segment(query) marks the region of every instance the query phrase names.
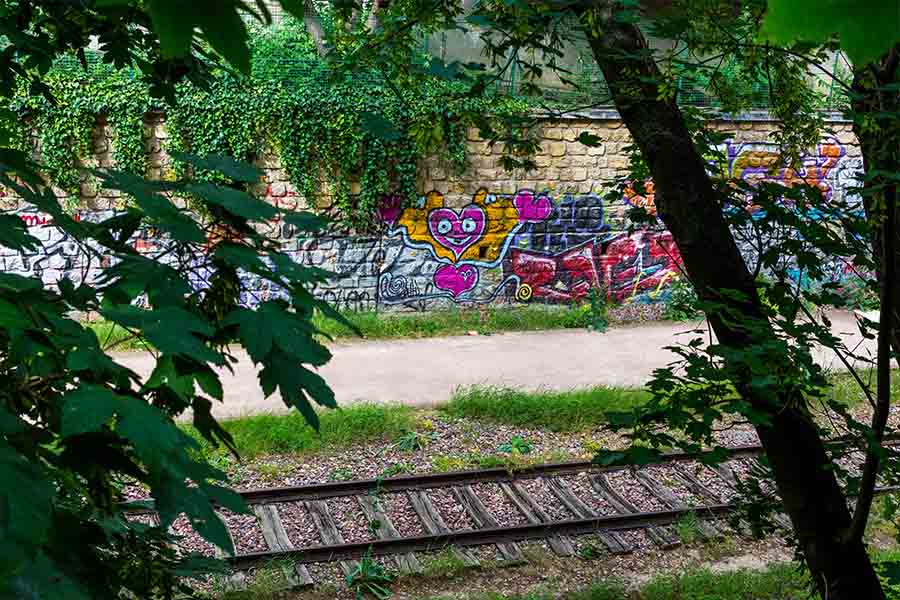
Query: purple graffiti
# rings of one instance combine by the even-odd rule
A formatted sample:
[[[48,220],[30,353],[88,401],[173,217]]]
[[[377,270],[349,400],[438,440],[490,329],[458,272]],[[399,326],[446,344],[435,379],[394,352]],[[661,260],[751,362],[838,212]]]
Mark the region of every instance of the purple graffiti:
[[[480,240],[486,229],[486,216],[484,210],[476,204],[470,204],[458,212],[450,208],[439,208],[432,211],[428,216],[428,225],[430,233],[437,242],[454,253],[457,259],[473,244]]]
[[[521,190],[515,196],[513,203],[518,213],[520,223],[537,223],[546,219],[550,214],[552,210],[552,204],[548,195],[542,194],[536,197],[533,191],[529,190]]]

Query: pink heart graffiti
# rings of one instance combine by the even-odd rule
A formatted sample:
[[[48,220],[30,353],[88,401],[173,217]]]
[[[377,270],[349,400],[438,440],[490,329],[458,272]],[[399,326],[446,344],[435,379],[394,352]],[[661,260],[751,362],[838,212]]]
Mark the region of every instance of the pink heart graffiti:
[[[478,281],[478,270],[473,266],[468,264],[459,266],[450,264],[452,265],[445,265],[436,270],[434,277],[435,286],[440,289],[449,291],[455,298],[468,291],[474,288]]]
[[[552,208],[550,198],[545,194],[535,197],[534,193],[530,190],[520,190],[514,198],[513,203],[518,213],[520,223],[535,223],[543,221],[551,214]]]
[[[470,204],[458,212],[450,208],[439,208],[432,211],[428,216],[428,222],[429,232],[438,243],[452,251],[457,259],[470,247],[480,239],[486,230],[486,218],[484,210],[478,205]]]

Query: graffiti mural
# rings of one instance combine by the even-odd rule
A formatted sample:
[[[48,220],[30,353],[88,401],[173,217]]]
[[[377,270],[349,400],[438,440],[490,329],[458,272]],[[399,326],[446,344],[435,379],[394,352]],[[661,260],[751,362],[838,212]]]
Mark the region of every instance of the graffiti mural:
[[[499,267],[515,235],[525,225],[544,222],[550,215],[553,208],[550,196],[523,189],[511,196],[498,196],[480,188],[468,204],[458,209],[446,206],[443,196],[436,192],[427,193],[414,206],[402,209],[396,196],[387,196],[379,210],[379,216],[388,228],[387,235],[402,239],[402,256],[395,256],[382,272],[379,288],[381,301],[388,303],[407,303],[425,299],[445,299],[455,301],[485,302],[493,300],[515,278],[507,278],[499,282],[481,278],[484,271]]]
[[[388,227],[388,236],[401,240],[400,252],[386,254],[379,281],[379,303],[415,306],[431,301],[484,303],[498,300],[528,302],[568,303],[583,300],[594,290],[602,290],[611,301],[650,301],[672,278],[680,266],[680,257],[668,233],[645,230],[631,235],[613,231],[605,221],[603,201],[595,195],[564,194],[560,197],[525,189],[504,197],[481,189],[473,196],[472,201],[459,209],[445,206],[444,198],[436,192],[428,193],[412,207],[403,209],[396,195],[385,198],[378,215]]]
[[[379,235],[359,235],[331,232],[312,237],[277,219],[271,222],[270,234],[281,241],[282,250],[298,263],[334,272],[334,279],[312,290],[318,296],[345,310],[376,310],[398,308],[429,310],[452,304],[472,305],[499,302],[566,303],[583,301],[596,290],[614,303],[666,301],[668,287],[682,269],[681,257],[672,237],[659,222],[643,229],[624,231],[622,204],[643,209],[656,217],[656,195],[652,180],[641,186],[626,187],[622,198],[610,207],[600,195],[522,189],[506,195],[482,188],[461,203],[450,203],[438,192],[428,192],[409,205],[398,195],[386,195],[376,213],[385,230]],[[772,181],[786,185],[809,184],[819,188],[826,199],[847,199],[847,191],[857,184],[860,164],[836,139],[824,141],[795,168],[783,162],[772,144],[727,142],[723,147],[729,175],[749,182]],[[77,281],[93,278],[110,263],[82,251],[43,214],[32,209],[13,210],[45,246],[41,251],[28,255],[0,248],[0,264],[5,271],[39,277],[49,286],[66,276]],[[242,303],[249,306],[285,296],[285,292],[260,277],[247,272]],[[171,243],[157,230],[145,229],[134,234],[132,244],[141,254],[166,256]],[[295,190],[281,183],[270,183],[263,196],[278,207],[299,208],[303,202]],[[758,237],[734,231],[749,265],[759,256]],[[197,256],[191,283],[198,290],[208,286],[210,274],[204,256]],[[74,218],[96,222],[116,214],[111,210],[80,210]],[[853,273],[844,259],[834,259],[833,275],[842,281]],[[804,273],[796,272],[797,281],[803,283]]]
[[[846,153],[845,148],[835,140],[829,140],[818,145],[812,153],[802,157],[800,165],[792,166],[785,161],[771,144],[751,143],[727,143],[725,147],[728,164],[728,177],[754,183],[764,181],[778,183],[787,187],[805,184],[819,188],[826,200],[832,197],[838,165]]]

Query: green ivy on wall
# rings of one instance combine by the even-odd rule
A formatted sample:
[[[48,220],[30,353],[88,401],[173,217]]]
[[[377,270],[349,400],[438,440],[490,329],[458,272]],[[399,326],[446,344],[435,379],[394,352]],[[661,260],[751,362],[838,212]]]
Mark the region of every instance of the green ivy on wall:
[[[391,90],[377,77],[358,76],[336,80],[327,73],[302,29],[290,21],[280,27],[260,31],[253,38],[253,76],[239,79],[223,71],[206,90],[186,83],[178,88],[175,105],[158,106],[136,72],[114,70],[93,56],[87,70],[73,60],[56,66],[48,79],[57,104],[23,91],[17,108],[31,115],[13,136],[22,147],[30,146],[32,134],[37,136],[42,164],[55,184],[77,198],[86,159],[93,155],[93,133],[100,117],[107,119],[111,132],[112,157],[117,168],[146,175],[145,114],[154,108],[165,112],[167,137],[162,149],[170,153],[178,151],[225,154],[253,162],[272,149],[277,154],[290,182],[309,200],[328,194],[342,217],[353,227],[363,227],[370,221],[380,198],[391,191],[414,198],[418,157],[424,154],[441,154],[460,172],[465,166],[466,127],[446,105],[446,83],[418,89]],[[523,102],[505,99],[491,103],[490,110],[519,114],[528,110]],[[374,118],[389,121],[395,132],[388,136],[375,136],[363,121]],[[197,179],[220,177],[210,173],[192,173]],[[174,164],[175,174],[184,175],[185,165]],[[483,103],[487,113],[488,100],[464,100]]]

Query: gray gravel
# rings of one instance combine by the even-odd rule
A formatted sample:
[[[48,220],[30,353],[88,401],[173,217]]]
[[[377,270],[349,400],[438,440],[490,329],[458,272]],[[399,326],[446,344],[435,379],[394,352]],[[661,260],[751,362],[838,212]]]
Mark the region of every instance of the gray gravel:
[[[178,542],[178,546],[182,551],[189,552],[198,552],[208,556],[212,556],[216,553],[214,546],[208,542],[193,530],[187,518],[183,514],[174,521],[170,527],[170,531],[181,538]]]
[[[628,470],[622,470],[607,474],[607,477],[611,485],[624,497],[641,511],[655,511],[664,510],[668,507],[651,495],[641,483],[634,478]]]
[[[507,497],[499,485],[491,483],[474,484],[472,488],[490,513],[494,516],[500,526],[504,527],[518,525],[527,523],[527,519],[518,510]]]
[[[432,503],[439,512],[448,528],[452,531],[461,530],[467,530],[476,529],[475,524],[461,505],[456,500],[450,490],[446,489],[435,489],[433,490],[428,490],[428,495]]]
[[[385,494],[379,498],[382,509],[389,518],[400,535],[404,537],[423,535],[427,533],[424,529],[409,500],[408,496],[404,493],[395,493],[393,494]]]
[[[539,478],[523,480],[522,486],[536,502],[547,514],[548,518],[554,521],[571,519],[576,517],[571,512],[566,509],[549,487],[546,482]]]
[[[255,515],[240,515],[224,510],[219,512],[220,517],[225,525],[230,531],[235,544],[235,549],[238,554],[267,551],[268,549]]]
[[[688,506],[699,506],[705,504],[704,499],[696,495],[682,483],[682,480],[676,477],[674,471],[671,467],[657,465],[643,468],[642,471],[647,474],[659,483],[663,485]]]
[[[593,490],[588,473],[583,473],[573,476],[564,478],[569,484],[574,494],[580,499],[595,513],[599,515],[613,515],[618,513],[609,503]]]
[[[286,533],[292,545],[297,548],[321,545],[322,541],[316,529],[313,521],[303,504],[299,502],[281,503],[277,505],[278,512]]]
[[[354,543],[370,541],[376,539],[370,528],[370,524],[361,510],[355,498],[332,498],[327,501],[329,511],[337,527],[346,543]]]

